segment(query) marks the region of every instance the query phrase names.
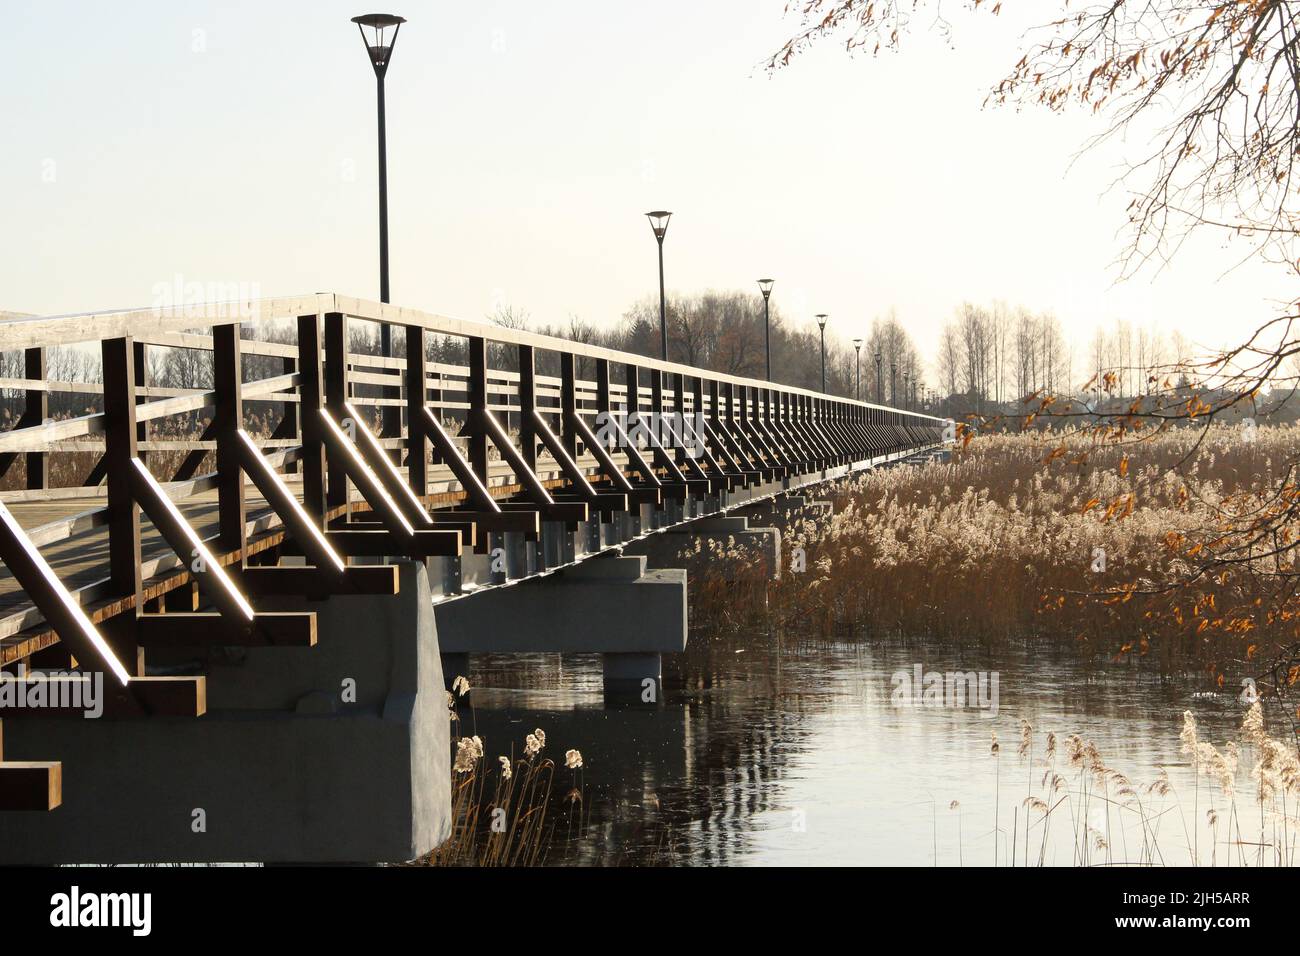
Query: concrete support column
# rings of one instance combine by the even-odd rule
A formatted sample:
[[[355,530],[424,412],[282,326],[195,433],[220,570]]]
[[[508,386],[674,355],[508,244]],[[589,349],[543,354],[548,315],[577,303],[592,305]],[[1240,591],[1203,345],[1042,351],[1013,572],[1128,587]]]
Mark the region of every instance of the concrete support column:
[[[638,694],[645,679],[654,680],[654,700],[663,699],[658,686],[661,670],[661,654],[684,651],[687,638],[687,606],[686,573],[683,569],[648,570],[645,557],[601,556],[545,577],[437,604],[434,610],[443,638],[442,649],[448,655],[486,652],[503,653],[600,653],[606,657],[606,672],[614,681],[636,681]]]
[[[335,596],[326,601],[263,598],[267,610],[316,610],[318,643],[314,647],[186,648],[150,649],[150,665],[177,669],[189,663],[207,676],[207,713],[200,717],[109,720],[23,718],[4,721],[6,759],[62,760],[64,805],[47,814],[0,814],[0,864],[280,861],[284,863],[404,862],[427,853],[450,835],[450,735],[435,619],[426,570],[421,563],[402,562],[399,594],[391,596]]]
[[[582,538],[582,549],[583,553],[598,551],[602,549],[601,539],[602,535],[602,525],[599,515],[595,515],[582,526],[581,534]]]
[[[602,655],[604,694],[607,701],[613,702],[659,706],[663,704],[662,657],[657,653],[607,653]]]
[[[526,541],[523,532],[505,532],[502,536],[507,580],[515,580],[525,577],[535,570],[535,559],[531,555],[532,545]]]
[[[488,581],[493,584],[505,584],[508,579],[508,565],[504,559],[505,553],[505,533],[491,532],[488,536],[489,540],[488,561]]]

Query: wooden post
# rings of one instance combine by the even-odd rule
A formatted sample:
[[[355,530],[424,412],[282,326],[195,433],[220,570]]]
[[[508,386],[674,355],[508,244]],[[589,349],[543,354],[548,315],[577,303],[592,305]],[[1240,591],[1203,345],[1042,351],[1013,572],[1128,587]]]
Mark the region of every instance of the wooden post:
[[[144,342],[134,341],[133,346],[134,382],[137,389],[135,401],[138,406],[147,400],[144,391],[150,384],[147,362],[147,348]],[[142,443],[149,440],[150,426],[149,421],[142,421],[137,424],[136,431],[138,442]],[[136,449],[142,462],[147,462],[149,453]]]
[[[487,412],[486,355],[486,343],[484,337],[469,337],[468,375],[468,410],[465,434],[468,440],[468,460],[475,473],[483,484],[490,487],[488,471],[488,443],[486,430],[480,418]]]
[[[561,440],[564,448],[569,457],[576,460],[577,456],[577,434],[572,424],[572,418],[576,413],[576,380],[575,357],[572,353],[564,352],[560,356],[562,382],[561,387]]]
[[[325,442],[321,433],[323,425],[320,419],[320,410],[325,407],[324,371],[321,367],[320,315],[299,315],[298,320],[298,373],[302,380],[297,388],[302,417],[302,496],[303,506],[313,521],[325,527]]]
[[[242,373],[240,327],[238,323],[213,327],[214,381],[216,400],[213,423],[217,449],[216,455],[219,534],[219,551],[241,551],[241,566],[244,546],[246,514],[243,471],[240,462],[238,430],[242,427]]]
[[[346,316],[341,313],[327,313],[324,318],[324,388],[325,408],[340,424],[344,414],[344,404],[348,399],[347,326]],[[330,511],[340,507],[344,508],[343,520],[346,521],[349,508],[349,497],[347,476],[342,462],[337,460],[337,456],[327,456],[327,470],[326,503]]]
[[[625,368],[625,400],[626,408],[629,418],[638,414],[640,410],[639,373],[638,367],[632,363],[626,363]]]
[[[45,489],[48,485],[48,454],[44,451],[34,451],[26,454],[26,487],[31,490]],[[49,417],[48,391],[28,389],[25,394],[25,408],[23,418],[28,425],[40,425]],[[24,358],[24,374],[27,379],[44,381],[46,377],[46,353],[44,347],[25,349]]]
[[[379,438],[401,438],[401,408],[397,405],[382,405],[380,413],[380,421]],[[381,398],[388,400],[400,399],[402,376],[397,369],[383,369],[384,374],[392,375],[396,384],[392,386],[382,386],[380,392]],[[401,451],[394,449],[388,453],[396,463],[400,463]],[[391,330],[386,322],[385,327],[391,336]]]
[[[426,405],[426,338],[424,329],[417,326],[407,326],[405,330],[406,347],[407,451],[408,482],[415,495],[422,497],[428,494],[428,456],[424,409]]]
[[[520,442],[521,458],[530,470],[536,471],[536,454],[538,438],[532,423],[532,413],[536,410],[535,359],[534,347],[526,345],[518,345],[519,375],[518,393],[520,412]]]
[[[596,360],[596,412],[612,413],[610,394],[610,377],[609,360],[601,358]]]
[[[281,422],[275,432],[276,437],[292,440],[301,441],[301,424],[299,403],[285,402],[283,406],[283,414]],[[298,371],[298,360],[291,357],[283,357],[282,362],[282,370],[284,374],[292,374]],[[286,473],[297,473],[299,469],[299,463],[295,461],[289,461],[285,468]]]
[[[129,338],[105,339],[101,344],[104,398],[105,450],[107,489],[106,501],[110,592],[116,597],[131,597],[135,607],[108,620],[101,631],[126,670],[134,676],[144,673],[142,654],[136,642],[136,622],[142,600],[140,513],[131,491],[132,460],[138,457],[134,386],[135,381],[133,341]]]

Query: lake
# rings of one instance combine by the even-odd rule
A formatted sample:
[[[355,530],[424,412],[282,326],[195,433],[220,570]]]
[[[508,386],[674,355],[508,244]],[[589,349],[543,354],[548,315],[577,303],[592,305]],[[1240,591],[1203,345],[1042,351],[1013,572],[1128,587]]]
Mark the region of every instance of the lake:
[[[652,705],[604,701],[599,657],[480,656],[472,664],[474,711],[463,731],[483,736],[488,758],[521,751],[524,735],[538,726],[547,732],[548,753],[558,764],[555,793],[581,787],[581,836],[552,846],[549,863],[747,865],[1038,865],[1157,863],[1255,863],[1255,847],[1228,847],[1228,803],[1216,783],[1194,773],[1179,747],[1185,709],[1195,713],[1202,738],[1220,747],[1236,736],[1245,708],[1235,687],[1208,694],[1205,680],[1165,679],[1131,666],[1082,662],[1070,649],[1012,646],[960,649],[922,641],[799,641],[760,634],[722,637],[693,632],[687,654],[665,658],[663,699]],[[1075,733],[1094,743],[1108,767],[1126,775],[1132,786],[1113,776],[1104,785],[1070,767],[1064,738]],[[1247,750],[1238,775],[1237,827],[1249,841],[1260,833],[1259,808],[1253,803]],[[1063,789],[1048,801],[1044,761],[1047,731],[1058,734],[1055,767],[1074,797],[1062,803]],[[962,702],[942,675],[971,672],[984,678]],[[1022,716],[1033,726],[1031,754],[1019,755]],[[572,747],[582,751],[583,770],[563,770],[563,754]],[[1054,807],[1045,827],[1041,810],[1023,805],[1031,793]],[[1172,789],[1162,795],[1147,792],[1163,767]],[[566,815],[558,830],[571,833],[574,820]],[[1001,748],[991,756],[992,734]]]

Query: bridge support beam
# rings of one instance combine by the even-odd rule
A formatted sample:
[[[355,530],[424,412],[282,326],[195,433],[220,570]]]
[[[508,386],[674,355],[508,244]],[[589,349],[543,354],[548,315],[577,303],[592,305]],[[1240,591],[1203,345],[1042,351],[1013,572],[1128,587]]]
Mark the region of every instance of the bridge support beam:
[[[661,654],[683,652],[687,639],[687,606],[686,571],[679,569],[647,570],[645,557],[601,556],[541,578],[437,604],[434,609],[446,666],[465,667],[465,659],[458,656],[473,653],[599,653],[604,656],[606,681],[633,682],[654,681],[654,698],[661,699],[658,687],[661,673]]]
[[[315,648],[171,648],[150,652],[150,664],[180,668],[198,661],[207,677],[208,714],[196,719],[151,718],[132,721],[27,718],[5,721],[6,758],[61,760],[64,767],[64,805],[43,816],[0,814],[0,864],[179,862],[399,862],[414,859],[443,842],[450,833],[449,729],[430,591],[424,566],[406,561],[400,569],[400,593],[392,596],[339,596],[313,603],[283,598],[276,610],[316,610],[319,640]]]

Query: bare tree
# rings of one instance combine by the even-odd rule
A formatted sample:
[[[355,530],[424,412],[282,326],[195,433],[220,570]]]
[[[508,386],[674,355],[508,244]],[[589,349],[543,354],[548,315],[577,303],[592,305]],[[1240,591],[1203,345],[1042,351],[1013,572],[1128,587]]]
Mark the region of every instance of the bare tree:
[[[1291,0],[1102,0],[1081,6],[1055,0],[1058,17],[1047,21],[989,94],[995,104],[1035,105],[1059,112],[1075,105],[1109,118],[1109,132],[1098,139],[1118,138],[1131,126],[1156,127],[1149,151],[1136,157],[1123,179],[1135,196],[1128,212],[1133,236],[1124,260],[1131,269],[1153,257],[1163,260],[1176,250],[1187,231],[1202,226],[1221,228],[1234,238],[1251,240],[1251,247],[1292,266],[1298,230],[1293,172],[1300,143],[1300,6]],[[939,0],[805,0],[797,5],[803,22],[797,33],[769,58],[768,68],[778,69],[816,41],[843,35],[848,51],[898,49],[915,14],[929,10],[923,22],[948,31]],[[1002,3],[968,0],[967,7],[997,15]]]

